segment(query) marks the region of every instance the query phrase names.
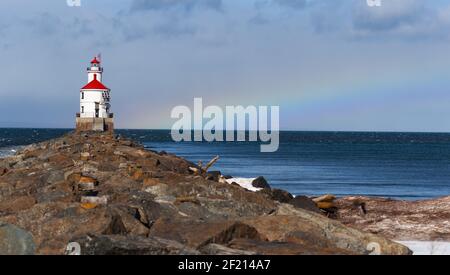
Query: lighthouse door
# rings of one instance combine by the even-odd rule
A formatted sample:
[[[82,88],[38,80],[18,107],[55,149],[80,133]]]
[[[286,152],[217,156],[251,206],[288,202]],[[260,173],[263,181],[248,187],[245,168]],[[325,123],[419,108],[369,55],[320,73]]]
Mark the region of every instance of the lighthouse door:
[[[95,117],[98,118],[99,116],[99,103],[95,103]]]

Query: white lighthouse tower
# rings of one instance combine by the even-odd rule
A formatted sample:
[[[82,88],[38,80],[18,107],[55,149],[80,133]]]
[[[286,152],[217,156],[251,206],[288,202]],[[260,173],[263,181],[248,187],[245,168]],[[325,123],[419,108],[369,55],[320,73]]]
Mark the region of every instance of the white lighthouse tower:
[[[91,66],[87,68],[88,78],[88,83],[80,90],[80,111],[77,115],[77,131],[106,131],[113,132],[113,115],[110,111],[111,107],[110,102],[110,89],[105,86],[102,82],[102,77],[103,69],[100,61],[96,56],[91,62]]]

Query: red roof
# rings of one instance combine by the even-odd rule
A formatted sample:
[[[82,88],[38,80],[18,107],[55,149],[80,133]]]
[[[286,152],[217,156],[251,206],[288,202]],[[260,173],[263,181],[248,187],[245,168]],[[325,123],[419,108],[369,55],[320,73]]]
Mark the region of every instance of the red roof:
[[[94,58],[91,62],[91,64],[100,64],[100,61],[96,58],[98,57],[94,57]]]
[[[86,85],[82,88],[80,89],[83,90],[109,90],[108,88],[99,81],[97,80],[97,76],[98,75],[94,74],[94,80],[93,80]]]

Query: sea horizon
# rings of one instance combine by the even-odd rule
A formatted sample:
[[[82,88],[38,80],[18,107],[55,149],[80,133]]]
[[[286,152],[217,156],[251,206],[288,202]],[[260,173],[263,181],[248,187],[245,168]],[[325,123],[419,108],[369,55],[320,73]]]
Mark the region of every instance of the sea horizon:
[[[395,133],[411,133],[415,134],[416,133],[421,134],[419,133],[430,134],[450,134],[450,130],[448,131],[414,131],[408,130],[410,131],[392,130],[304,130],[280,129],[279,132],[314,132],[337,133]],[[75,131],[76,129],[75,127],[69,128],[71,127],[22,127],[16,126],[18,127],[0,127],[0,129],[14,129],[35,130],[33,129],[42,130],[64,130]],[[115,128],[116,131],[132,130],[139,131],[143,130],[154,131],[171,131],[171,129],[163,128],[122,128],[118,127],[120,128]],[[206,129],[194,130],[196,129],[190,129],[190,131],[202,131]],[[239,131],[252,132],[247,130],[234,130],[235,132]]]

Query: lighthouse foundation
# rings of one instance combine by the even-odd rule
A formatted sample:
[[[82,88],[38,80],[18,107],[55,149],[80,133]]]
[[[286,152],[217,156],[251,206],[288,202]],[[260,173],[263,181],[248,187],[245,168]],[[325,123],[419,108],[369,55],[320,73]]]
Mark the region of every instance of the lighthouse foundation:
[[[77,117],[76,120],[76,132],[87,132],[91,131],[108,132],[113,133],[114,129],[114,119],[112,118],[89,118]]]

